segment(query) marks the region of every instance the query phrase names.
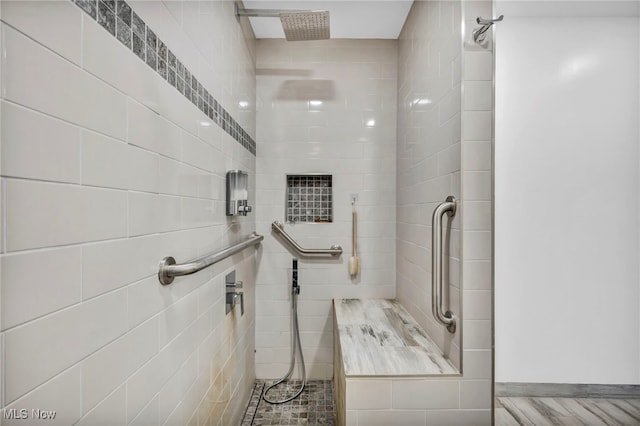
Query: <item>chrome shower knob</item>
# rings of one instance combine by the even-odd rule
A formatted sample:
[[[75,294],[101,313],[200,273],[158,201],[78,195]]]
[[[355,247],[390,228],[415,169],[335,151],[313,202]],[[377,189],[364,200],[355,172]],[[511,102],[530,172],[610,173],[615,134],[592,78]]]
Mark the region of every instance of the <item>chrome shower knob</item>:
[[[241,289],[243,288],[243,281],[238,281],[234,283],[226,283],[226,287],[229,289]],[[228,290],[230,291],[232,290]]]

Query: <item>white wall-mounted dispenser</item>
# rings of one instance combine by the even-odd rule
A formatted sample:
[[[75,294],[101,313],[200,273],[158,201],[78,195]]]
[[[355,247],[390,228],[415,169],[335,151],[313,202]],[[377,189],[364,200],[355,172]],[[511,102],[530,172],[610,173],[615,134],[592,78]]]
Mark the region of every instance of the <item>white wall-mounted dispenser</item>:
[[[248,174],[240,170],[231,170],[226,173],[226,196],[227,200],[226,207],[226,216],[236,216],[238,215],[245,216],[252,211],[252,207],[248,205]]]

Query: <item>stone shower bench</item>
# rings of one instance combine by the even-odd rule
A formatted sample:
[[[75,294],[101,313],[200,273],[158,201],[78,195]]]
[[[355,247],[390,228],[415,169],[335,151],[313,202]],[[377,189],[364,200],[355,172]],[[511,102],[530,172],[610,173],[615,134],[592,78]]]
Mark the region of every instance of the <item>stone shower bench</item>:
[[[397,300],[383,299],[334,299],[334,383],[338,425],[348,425],[365,424],[373,419],[384,424],[385,416],[389,416],[389,421],[397,421],[397,415],[414,416],[417,424],[425,414],[422,410],[454,408],[451,401],[441,398],[432,398],[424,403],[419,399],[429,395],[414,395],[416,406],[412,406],[411,397],[405,398],[400,396],[414,394],[420,389],[433,389],[438,393],[438,385],[433,380],[448,377],[459,377],[459,372],[432,340]]]

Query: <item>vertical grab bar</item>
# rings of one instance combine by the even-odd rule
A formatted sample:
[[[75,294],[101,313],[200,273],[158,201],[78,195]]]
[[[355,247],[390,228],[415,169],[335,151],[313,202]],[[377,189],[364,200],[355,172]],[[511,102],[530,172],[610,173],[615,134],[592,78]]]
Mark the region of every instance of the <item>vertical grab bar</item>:
[[[455,333],[456,327],[456,322],[454,314],[448,309],[443,315],[442,297],[443,299],[443,276],[442,272],[444,261],[442,251],[442,219],[445,213],[450,217],[455,216],[457,204],[454,196],[448,196],[444,202],[437,206],[433,213],[432,220],[432,311],[437,322],[445,326],[450,333]]]

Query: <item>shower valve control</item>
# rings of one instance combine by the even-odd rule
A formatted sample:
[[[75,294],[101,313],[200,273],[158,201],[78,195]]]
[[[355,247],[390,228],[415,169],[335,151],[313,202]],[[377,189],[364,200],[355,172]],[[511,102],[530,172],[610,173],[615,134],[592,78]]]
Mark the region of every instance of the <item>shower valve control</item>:
[[[244,313],[244,293],[238,290],[243,288],[243,281],[236,281],[236,275],[234,270],[225,276],[225,284],[226,314],[230,313],[234,308],[239,300],[240,305],[241,309],[241,315],[245,314]]]
[[[227,288],[231,288],[242,289],[243,287],[243,281],[239,281],[235,282],[227,282],[226,285]]]

